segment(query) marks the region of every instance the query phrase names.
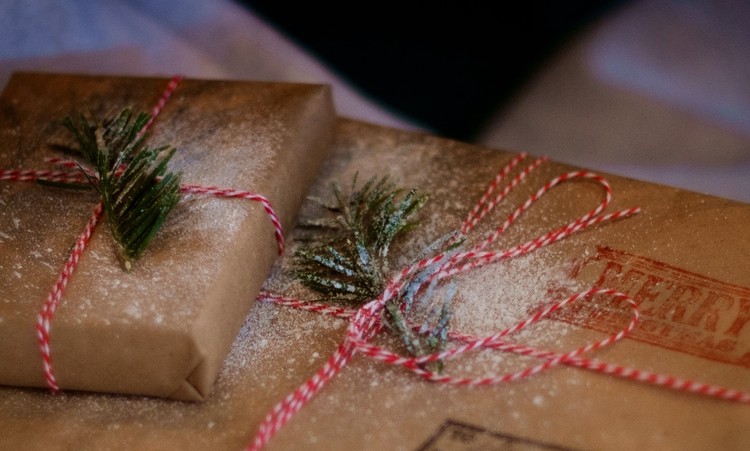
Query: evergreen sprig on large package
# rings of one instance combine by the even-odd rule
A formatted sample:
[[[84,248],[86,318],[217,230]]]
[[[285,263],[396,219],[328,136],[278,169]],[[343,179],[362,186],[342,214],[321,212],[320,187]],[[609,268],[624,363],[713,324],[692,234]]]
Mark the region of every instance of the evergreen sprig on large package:
[[[327,296],[332,300],[345,301],[355,304],[361,301],[374,298],[384,290],[389,267],[387,258],[391,244],[396,236],[414,227],[413,217],[426,201],[426,196],[417,196],[413,189],[400,199],[396,198],[402,193],[385,177],[378,180],[374,178],[357,190],[355,176],[350,197],[345,200],[338,184],[331,184],[336,201],[332,204],[319,199],[312,199],[335,215],[311,223],[322,228],[316,244],[298,251],[296,275],[304,285]]]
[[[398,237],[416,226],[414,218],[427,200],[426,196],[418,195],[414,189],[405,193],[386,178],[372,178],[357,190],[355,176],[349,197],[345,198],[337,184],[332,184],[334,203],[318,199],[312,199],[328,211],[330,215],[305,224],[320,230],[310,243],[296,252],[294,276],[304,285],[326,296],[326,300],[358,306],[379,296],[384,290],[390,274],[388,255],[391,244]],[[419,274],[402,294],[386,304],[384,320],[391,330],[396,333],[409,353],[416,356],[428,354],[442,349],[447,341],[448,322],[451,316],[450,293],[438,307],[431,307],[425,303],[415,303],[416,289],[410,287],[422,286]],[[434,246],[445,244],[446,240],[438,240]],[[424,322],[415,329],[416,321]]]
[[[74,135],[78,144],[77,152],[81,154],[94,171],[78,166],[90,183],[100,194],[111,232],[118,245],[119,256],[125,269],[130,270],[133,264],[142,254],[180,198],[179,189],[180,175],[167,172],[167,165],[176,150],[173,146],[149,147],[145,144],[146,137],[142,131],[150,119],[150,115],[141,112],[134,116],[130,110],[126,109],[113,119],[107,119],[93,126],[82,113],[74,118],[68,117],[63,123]]]

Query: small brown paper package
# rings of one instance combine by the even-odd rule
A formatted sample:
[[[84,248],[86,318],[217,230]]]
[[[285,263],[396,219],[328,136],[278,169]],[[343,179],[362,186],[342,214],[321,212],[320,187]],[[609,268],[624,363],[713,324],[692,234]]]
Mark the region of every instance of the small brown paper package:
[[[63,389],[149,395],[199,401],[207,396],[242,322],[278,253],[273,224],[259,202],[185,194],[182,199],[132,272],[124,271],[115,254],[114,244],[107,226],[99,223],[66,289],[51,327],[51,354],[55,375]],[[178,148],[169,169],[183,173],[181,182],[250,191],[268,198],[286,230],[293,226],[298,209],[330,146],[335,121],[328,87],[315,85],[183,80],[163,107],[150,132],[149,143],[154,146],[170,144]],[[29,183],[0,180],[0,385],[45,387],[35,324],[41,306],[98,200],[92,192]],[[113,115],[127,106],[135,111],[150,111],[167,87],[168,79],[154,79],[27,74],[14,74],[0,101],[0,168],[51,169],[44,157],[64,157],[53,146],[74,145],[62,122],[65,116],[90,112],[95,119]]]
[[[664,374],[748,392],[750,388],[750,271],[746,270],[750,249],[750,205],[608,175],[614,196],[607,213],[638,206],[643,210],[633,217],[597,224],[528,254],[461,274],[445,285],[455,284],[451,330],[484,337],[513,326],[546,305],[580,291],[599,286],[625,292],[639,303],[641,319],[629,336],[603,349],[580,356],[617,366]],[[466,387],[429,383],[403,368],[376,361],[358,353],[269,440],[268,449],[464,450],[537,449],[747,449],[750,445],[750,405],[671,389],[567,365],[558,365],[527,378],[492,386]],[[347,320],[265,302],[255,302],[223,366],[213,393],[202,403],[184,403],[158,399],[74,393],[53,397],[39,390],[4,388],[0,393],[0,428],[4,446],[15,449],[239,449],[249,444],[271,408],[315,375],[346,337]],[[389,175],[400,187],[416,187],[431,198],[420,214],[420,225],[392,250],[394,272],[411,263],[428,243],[459,226],[497,173],[515,154],[341,119],[333,149],[310,193],[330,200],[330,181],[337,181],[346,190],[356,172],[361,183],[374,175]],[[627,306],[603,295],[578,300],[517,333],[505,336],[507,342],[562,353],[603,339],[627,326],[631,314]],[[540,198],[491,246],[491,250],[509,248],[566,224],[597,206],[605,192],[594,181],[576,180],[559,185]],[[501,375],[545,362],[541,359],[488,349],[446,360],[444,374],[452,377]],[[470,232],[469,241],[479,242],[547,181],[574,168],[547,162],[534,171]],[[293,232],[284,256],[275,266],[264,290],[293,298],[316,298],[289,276],[292,254],[308,231],[300,227]],[[399,351],[400,343],[383,332],[371,343]],[[312,201],[302,207],[301,219],[317,218],[320,213]]]

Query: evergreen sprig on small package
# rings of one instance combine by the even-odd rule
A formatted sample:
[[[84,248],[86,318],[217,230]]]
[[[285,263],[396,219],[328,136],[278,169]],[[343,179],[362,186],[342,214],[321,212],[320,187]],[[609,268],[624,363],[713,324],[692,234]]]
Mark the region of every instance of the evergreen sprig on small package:
[[[327,210],[328,215],[305,224],[318,232],[312,240],[296,252],[294,275],[303,285],[325,296],[325,300],[357,306],[374,299],[382,293],[390,275],[389,250],[395,239],[416,227],[415,216],[427,201],[427,197],[419,194],[413,189],[405,193],[385,177],[371,179],[358,189],[355,175],[349,196],[344,196],[338,184],[332,183],[333,202],[317,199],[311,199]],[[413,302],[417,295],[417,289],[424,281],[417,275],[401,294],[386,303],[383,319],[390,329],[398,336],[408,352],[416,356],[432,353],[442,349],[447,341],[448,322],[451,316],[450,302],[452,294],[447,295],[439,307],[431,307],[425,302]],[[430,285],[427,294],[419,299],[429,298],[434,285]],[[421,327],[413,327],[416,319],[423,321]]]
[[[83,114],[65,119],[63,125],[73,133],[79,147],[73,150],[80,153],[92,170],[78,166],[90,183],[100,193],[110,230],[117,244],[119,256],[125,269],[129,271],[135,261],[140,257],[180,198],[179,190],[180,175],[167,171],[167,165],[176,150],[173,146],[150,147],[145,144],[146,136],[141,132],[150,119],[147,113],[133,114],[128,108],[115,117],[107,119],[97,124],[91,124]]]

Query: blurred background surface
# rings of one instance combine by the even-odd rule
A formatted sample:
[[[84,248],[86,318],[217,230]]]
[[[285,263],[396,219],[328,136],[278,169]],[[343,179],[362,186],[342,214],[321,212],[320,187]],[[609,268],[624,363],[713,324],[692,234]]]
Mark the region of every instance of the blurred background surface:
[[[0,0],[0,85],[4,86],[13,70],[36,70],[100,74],[159,75],[183,74],[190,77],[331,83],[338,114],[390,126],[414,129],[497,148],[526,151],[577,165],[750,202],[750,2],[722,0],[534,1],[490,7],[465,1],[453,7],[424,4],[419,8],[403,3],[352,4],[346,7],[312,3],[302,6],[291,2],[211,0],[156,1],[140,0]]]

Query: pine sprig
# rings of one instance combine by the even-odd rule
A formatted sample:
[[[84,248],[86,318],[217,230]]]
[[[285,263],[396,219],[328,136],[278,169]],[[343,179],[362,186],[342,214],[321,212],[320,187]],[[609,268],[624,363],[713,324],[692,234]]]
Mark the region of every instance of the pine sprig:
[[[345,199],[338,184],[332,183],[332,189],[335,200],[333,204],[318,200],[334,217],[315,222],[322,230],[318,242],[297,252],[295,275],[305,286],[324,294],[329,298],[354,303],[375,297],[383,290],[389,266],[387,258],[390,245],[398,235],[413,227],[413,217],[426,201],[428,197],[416,195],[415,189],[400,197],[402,190],[396,188],[386,177],[370,180],[356,191],[356,175],[352,185],[352,194]]]
[[[167,171],[167,166],[175,151],[175,147],[165,146],[154,148],[145,145],[146,136],[140,133],[151,117],[145,113],[133,114],[128,108],[112,119],[108,119],[92,125],[83,114],[65,119],[64,124],[74,136],[78,144],[77,151],[93,170],[78,166],[90,183],[100,194],[108,220],[109,227],[118,246],[119,256],[125,269],[130,271],[134,261],[140,257],[179,200],[179,175]]]
[[[389,276],[389,249],[394,240],[416,226],[414,218],[427,200],[427,196],[419,195],[413,189],[405,193],[386,178],[372,178],[357,190],[355,175],[350,196],[345,197],[337,183],[331,184],[335,202],[313,199],[328,211],[330,215],[307,223],[320,231],[316,241],[296,252],[294,276],[305,286],[324,295],[326,300],[343,302],[352,305],[359,305],[375,298],[382,293]],[[430,309],[428,303],[414,303],[419,288],[428,277],[418,273],[401,295],[388,301],[385,306],[384,321],[400,339],[407,351],[414,356],[429,354],[443,349],[447,341],[448,324],[451,317],[451,294],[445,297],[440,307]],[[457,240],[444,237],[429,248],[444,247]],[[422,326],[415,329],[412,324],[413,318],[424,317]],[[431,284],[422,299],[431,297],[435,284]],[[420,309],[428,308],[425,315]],[[437,369],[441,368],[441,363],[437,361]]]

